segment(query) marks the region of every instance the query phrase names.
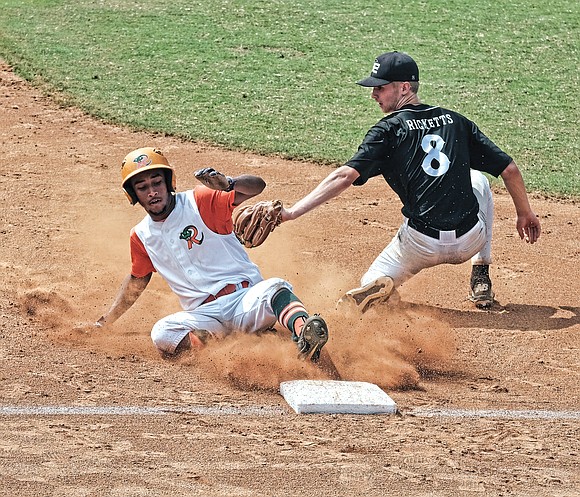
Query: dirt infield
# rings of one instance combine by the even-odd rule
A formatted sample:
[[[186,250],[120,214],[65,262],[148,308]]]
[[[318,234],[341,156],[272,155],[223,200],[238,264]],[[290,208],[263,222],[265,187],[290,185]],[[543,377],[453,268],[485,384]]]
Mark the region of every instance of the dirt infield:
[[[503,190],[496,191],[493,279],[498,303],[491,311],[477,311],[467,299],[469,265],[442,266],[425,271],[399,289],[401,300],[359,317],[341,315],[334,307],[337,298],[354,284],[397,229],[401,219],[399,202],[381,179],[349,191],[299,220],[279,226],[265,245],[250,252],[266,276],[287,277],[310,310],[326,316],[332,336],[327,347],[344,379],[376,382],[398,402],[401,416],[295,415],[277,391],[281,380],[325,377],[318,369],[295,358],[295,347],[283,333],[259,337],[237,336],[211,345],[204,351],[173,362],[163,361],[154,350],[148,334],[155,320],[178,309],[177,301],[157,275],[135,306],[106,334],[87,335],[74,330],[77,324],[97,319],[110,304],[129,267],[128,231],[144,215],[140,207],[131,207],[120,189],[120,161],[128,151],[143,146],[159,146],[175,166],[180,191],[195,185],[193,170],[211,165],[232,176],[245,172],[261,175],[269,185],[260,198],[295,202],[330,171],[325,166],[225,151],[103,124],[73,109],[61,109],[0,64],[0,183],[4,201],[0,214],[0,396],[0,496],[317,496],[580,495],[579,459],[580,397],[579,204],[531,196],[533,207],[543,220],[543,236],[534,247],[516,237],[512,201]]]

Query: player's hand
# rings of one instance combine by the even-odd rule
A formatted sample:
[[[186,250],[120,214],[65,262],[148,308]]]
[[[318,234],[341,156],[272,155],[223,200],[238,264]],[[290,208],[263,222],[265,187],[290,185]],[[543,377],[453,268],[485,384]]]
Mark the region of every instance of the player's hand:
[[[194,173],[195,177],[204,185],[214,190],[227,191],[232,191],[234,184],[234,180],[230,177],[227,176],[211,167],[207,167],[199,170]]]
[[[103,329],[104,325],[104,321],[102,318],[95,322],[83,323],[78,323],[73,329],[74,332],[84,334],[88,334],[98,332]]]
[[[521,239],[525,240],[528,243],[532,244],[536,242],[540,236],[541,232],[541,227],[539,219],[531,210],[528,214],[518,216],[516,224],[516,228]]]

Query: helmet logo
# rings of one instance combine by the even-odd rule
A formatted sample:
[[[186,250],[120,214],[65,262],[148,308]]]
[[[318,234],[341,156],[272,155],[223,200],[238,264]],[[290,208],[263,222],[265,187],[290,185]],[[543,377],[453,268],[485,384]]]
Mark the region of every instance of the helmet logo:
[[[205,235],[201,232],[201,237],[197,240],[197,236],[199,232],[197,228],[192,225],[188,225],[190,226],[185,227],[181,234],[180,234],[179,238],[187,241],[188,245],[188,249],[191,250],[193,246],[193,244],[200,245],[202,244]]]
[[[132,161],[136,163],[138,168],[140,168],[148,166],[152,163],[152,161],[148,156],[147,154],[141,154]]]

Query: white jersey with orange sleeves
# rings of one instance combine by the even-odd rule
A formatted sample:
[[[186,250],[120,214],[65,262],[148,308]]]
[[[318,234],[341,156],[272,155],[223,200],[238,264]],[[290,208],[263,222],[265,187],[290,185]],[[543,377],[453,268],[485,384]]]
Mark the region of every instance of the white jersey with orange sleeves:
[[[178,297],[183,310],[193,310],[204,302],[209,295],[214,295],[227,285],[240,283],[246,281],[253,285],[263,280],[258,267],[251,262],[245,250],[233,232],[228,234],[218,234],[208,228],[204,222],[194,199],[193,190],[175,194],[175,208],[163,222],[155,222],[148,214],[133,230],[143,244],[155,269],[163,278]]]

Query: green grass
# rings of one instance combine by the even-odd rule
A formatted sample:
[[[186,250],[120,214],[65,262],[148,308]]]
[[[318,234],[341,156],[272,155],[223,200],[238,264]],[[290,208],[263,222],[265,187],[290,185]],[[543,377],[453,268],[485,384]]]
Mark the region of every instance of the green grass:
[[[369,126],[382,117],[378,107],[354,81],[369,74],[374,57],[384,51],[396,49],[411,53],[421,66],[421,96],[424,102],[450,107],[473,119],[494,141],[512,155],[523,170],[528,189],[552,195],[580,197],[580,184],[578,114],[580,15],[576,0],[554,0],[548,4],[523,0],[451,0],[440,2],[412,0],[373,4],[359,0],[234,0],[230,1],[152,0],[0,0],[0,54],[17,72],[65,101],[105,120],[235,149],[339,164],[350,158]]]

